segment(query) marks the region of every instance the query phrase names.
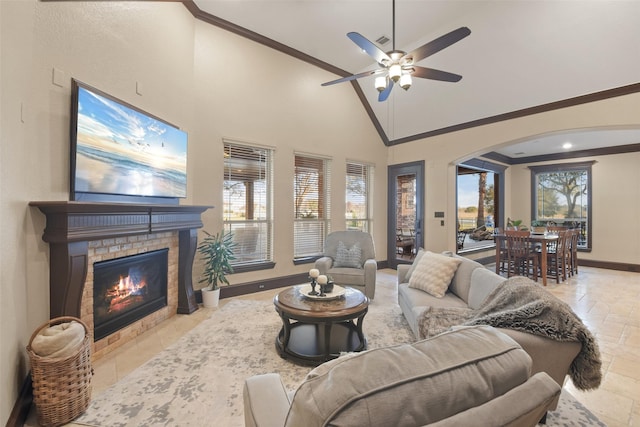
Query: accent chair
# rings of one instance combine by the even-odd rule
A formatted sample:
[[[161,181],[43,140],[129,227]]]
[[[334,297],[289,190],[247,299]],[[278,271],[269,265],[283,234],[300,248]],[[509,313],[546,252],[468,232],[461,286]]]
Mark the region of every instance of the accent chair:
[[[324,256],[316,260],[315,266],[321,274],[330,276],[337,285],[344,285],[360,287],[363,292],[369,299],[374,300],[377,265],[375,257],[375,249],[372,236],[368,233],[355,230],[333,231],[326,238],[324,246]]]

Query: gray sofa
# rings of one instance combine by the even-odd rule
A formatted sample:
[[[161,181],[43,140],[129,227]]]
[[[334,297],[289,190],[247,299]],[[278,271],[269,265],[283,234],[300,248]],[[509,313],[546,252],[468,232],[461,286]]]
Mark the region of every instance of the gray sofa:
[[[423,312],[430,307],[453,307],[478,309],[487,295],[506,279],[485,268],[479,263],[451,253],[444,253],[461,261],[443,297],[437,298],[422,290],[410,287],[408,283],[412,272],[412,265],[404,264],[397,267],[398,292],[398,301],[403,313],[416,337],[420,339],[418,320]],[[571,364],[582,348],[581,343],[568,341],[560,342],[544,337],[510,329],[496,328],[514,339],[531,357],[533,361],[533,373],[545,372],[555,380],[558,385],[562,386]],[[413,265],[417,264],[424,252],[421,248],[416,258]],[[557,406],[557,398],[548,409],[554,410]]]
[[[441,427],[476,426],[535,426],[559,395],[561,387],[545,373],[531,374],[532,359],[512,338],[489,326],[473,326],[459,328],[419,342],[348,354],[323,364],[311,371],[293,395],[288,394],[278,374],[259,375],[246,379],[243,393],[245,422],[246,427],[316,427],[332,425],[347,427],[383,426],[408,427],[431,425]]]

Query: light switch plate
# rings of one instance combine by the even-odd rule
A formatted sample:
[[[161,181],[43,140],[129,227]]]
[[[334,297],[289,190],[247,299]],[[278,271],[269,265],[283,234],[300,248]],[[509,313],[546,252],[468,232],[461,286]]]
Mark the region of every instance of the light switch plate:
[[[66,86],[65,85],[65,72],[61,70],[54,67],[53,69],[52,78],[52,83],[57,86],[62,87]]]

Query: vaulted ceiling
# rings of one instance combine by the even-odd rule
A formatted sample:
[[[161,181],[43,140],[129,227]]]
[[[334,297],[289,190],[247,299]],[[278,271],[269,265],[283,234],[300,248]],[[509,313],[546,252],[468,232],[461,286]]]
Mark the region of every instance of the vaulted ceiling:
[[[640,91],[640,1],[558,0],[428,0],[396,0],[395,5],[395,48],[408,52],[463,25],[472,31],[469,36],[439,52],[420,61],[418,65],[460,74],[464,78],[456,83],[414,78],[412,87],[405,92],[396,84],[387,101],[379,102],[373,76],[357,79],[354,86],[385,144],[391,145],[510,117],[618,95]],[[374,43],[382,36],[391,41],[376,45],[385,52],[392,50],[393,40],[392,0],[195,0],[186,4],[196,15],[217,25],[231,27],[234,31],[313,63],[334,73],[337,78],[381,67],[346,36],[347,32],[357,32]],[[610,134],[583,131],[527,141],[500,150],[498,154],[510,158],[526,157],[562,151],[561,145],[570,139],[575,151],[610,146],[640,144],[640,129],[623,129]],[[324,90],[331,92],[336,86],[328,86]]]

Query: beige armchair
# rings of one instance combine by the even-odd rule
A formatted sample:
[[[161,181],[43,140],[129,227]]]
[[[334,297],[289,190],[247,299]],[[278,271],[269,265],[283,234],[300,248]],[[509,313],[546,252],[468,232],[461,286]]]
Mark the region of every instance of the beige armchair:
[[[321,274],[330,275],[336,284],[343,285],[363,287],[362,291],[369,299],[373,299],[375,294],[375,288],[377,264],[375,257],[375,251],[373,239],[370,234],[360,231],[350,230],[348,231],[338,231],[330,233],[325,240],[324,256],[316,261],[315,266]]]

